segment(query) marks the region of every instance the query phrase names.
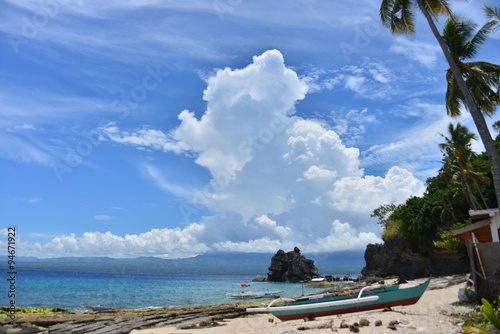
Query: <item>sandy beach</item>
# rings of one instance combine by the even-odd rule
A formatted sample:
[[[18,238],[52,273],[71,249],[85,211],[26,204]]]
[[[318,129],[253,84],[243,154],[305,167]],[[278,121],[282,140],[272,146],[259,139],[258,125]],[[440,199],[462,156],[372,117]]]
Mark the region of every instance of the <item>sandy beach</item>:
[[[132,331],[133,334],[219,334],[250,333],[275,334],[314,333],[318,334],[335,332],[342,333],[351,333],[350,328],[339,328],[343,320],[350,325],[364,318],[371,323],[367,326],[359,328],[359,333],[415,333],[419,332],[428,333],[462,333],[461,322],[452,314],[463,313],[469,311],[468,307],[460,306],[453,306],[452,303],[457,302],[459,288],[465,285],[461,284],[439,289],[427,290],[416,305],[395,307],[390,311],[377,310],[318,318],[312,321],[296,320],[283,322],[269,314],[255,314],[233,319],[220,321],[217,327],[184,330],[173,327],[166,327]],[[395,325],[392,329],[388,328],[389,323],[394,320],[402,322]],[[374,326],[377,320],[382,322],[382,326]]]

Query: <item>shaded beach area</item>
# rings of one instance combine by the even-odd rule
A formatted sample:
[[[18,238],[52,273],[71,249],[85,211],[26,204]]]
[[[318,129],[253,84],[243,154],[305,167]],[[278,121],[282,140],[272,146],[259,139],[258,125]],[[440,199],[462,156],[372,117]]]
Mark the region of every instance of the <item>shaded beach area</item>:
[[[416,305],[393,307],[391,311],[378,310],[318,318],[307,321],[297,320],[283,322],[269,314],[247,314],[246,307],[259,306],[267,301],[256,301],[231,304],[188,307],[176,307],[152,310],[136,311],[118,310],[102,313],[60,313],[49,315],[31,315],[25,316],[18,314],[16,324],[33,333],[123,333],[146,334],[183,334],[260,333],[329,333],[333,332],[350,333],[353,329],[346,325],[354,325],[364,319],[368,320],[369,325],[356,328],[361,333],[388,333],[394,331],[401,333],[425,332],[430,333],[462,333],[461,320],[456,315],[471,311],[468,307],[451,305],[458,301],[458,290],[466,283],[444,287],[435,285],[427,290]],[[2,325],[8,324],[8,319],[1,318]],[[14,328],[3,326],[5,330]],[[381,321],[379,327],[374,324]]]

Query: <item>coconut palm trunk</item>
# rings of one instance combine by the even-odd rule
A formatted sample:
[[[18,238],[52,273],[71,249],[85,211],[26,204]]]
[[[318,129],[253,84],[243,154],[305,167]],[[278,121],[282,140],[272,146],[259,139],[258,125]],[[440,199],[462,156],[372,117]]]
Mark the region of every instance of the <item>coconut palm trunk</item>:
[[[474,98],[467,87],[464,79],[460,71],[449,50],[447,45],[437,28],[431,15],[426,9],[422,0],[416,0],[416,3],[426,19],[434,36],[438,42],[440,46],[460,89],[464,97],[466,103],[466,107],[469,111],[475,124],[480,137],[482,141],[489,159],[492,172],[493,180],[497,202],[497,205],[500,206],[500,158],[493,139],[490,133],[483,115]]]

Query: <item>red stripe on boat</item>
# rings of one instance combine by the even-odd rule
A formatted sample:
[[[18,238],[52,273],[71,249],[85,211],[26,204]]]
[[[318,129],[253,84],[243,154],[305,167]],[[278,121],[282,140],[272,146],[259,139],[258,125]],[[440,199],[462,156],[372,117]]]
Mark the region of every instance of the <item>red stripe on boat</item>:
[[[316,312],[312,312],[305,314],[303,313],[299,314],[285,315],[275,316],[283,321],[301,319],[308,317],[309,318],[349,313],[366,311],[376,309],[381,309],[385,307],[402,306],[415,304],[420,298],[420,296],[417,297],[395,301],[376,304],[339,309],[326,311]]]

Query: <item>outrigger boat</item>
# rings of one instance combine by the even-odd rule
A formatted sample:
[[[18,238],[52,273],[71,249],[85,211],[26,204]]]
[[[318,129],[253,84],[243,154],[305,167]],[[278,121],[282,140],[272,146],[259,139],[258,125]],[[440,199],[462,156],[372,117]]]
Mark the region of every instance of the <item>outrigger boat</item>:
[[[335,286],[336,285],[332,283],[328,283],[324,277],[320,277],[322,278],[313,278],[310,283],[307,284],[306,287],[313,288],[323,288],[321,289],[331,288]]]
[[[306,284],[306,287],[311,288],[327,289],[330,288],[346,286],[350,286],[359,285],[359,282],[356,282],[352,280],[326,281],[326,279],[324,278],[313,278],[310,283]]]
[[[426,281],[419,285],[412,287],[400,289],[400,285],[386,286],[378,285],[366,286],[361,289],[356,297],[345,295],[338,296],[330,293],[309,295],[296,299],[275,299],[267,307],[257,308],[246,308],[247,312],[253,313],[268,312],[272,314],[283,321],[298,319],[326,316],[364,311],[389,307],[416,304],[427,288],[431,280],[430,276]],[[272,306],[279,301],[287,301],[290,303],[285,306]]]
[[[285,292],[280,290],[275,290],[277,291],[252,291],[236,293],[226,293],[227,298],[240,299],[254,299],[267,298],[269,299],[274,298],[278,298]]]
[[[227,298],[240,299],[253,299],[266,298],[270,299],[275,298],[280,298],[284,291],[278,290],[274,290],[276,291],[249,291],[237,293],[226,293]],[[252,285],[250,284],[240,284],[240,288],[244,289]]]

